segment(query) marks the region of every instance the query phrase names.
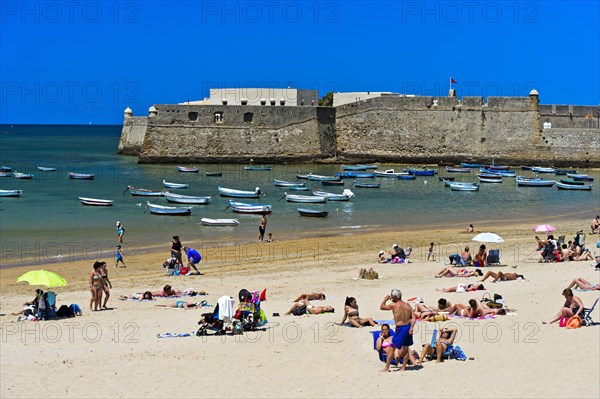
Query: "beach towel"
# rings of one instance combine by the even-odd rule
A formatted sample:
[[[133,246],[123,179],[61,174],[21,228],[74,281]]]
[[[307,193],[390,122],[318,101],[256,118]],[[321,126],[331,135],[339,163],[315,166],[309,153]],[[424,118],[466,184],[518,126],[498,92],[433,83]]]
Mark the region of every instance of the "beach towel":
[[[223,320],[226,318],[233,319],[235,314],[234,309],[234,304],[235,300],[231,297],[226,295],[219,298],[217,302],[219,307],[219,317],[218,315],[219,320]]]
[[[452,318],[468,319],[473,320],[482,320],[495,319],[496,317],[496,315],[487,315],[483,317],[473,318],[469,318],[465,316],[454,315],[450,315],[447,317]]]
[[[195,336],[195,332],[187,333],[175,333],[167,332],[162,334],[160,333],[157,334],[157,338],[175,338],[186,337]]]

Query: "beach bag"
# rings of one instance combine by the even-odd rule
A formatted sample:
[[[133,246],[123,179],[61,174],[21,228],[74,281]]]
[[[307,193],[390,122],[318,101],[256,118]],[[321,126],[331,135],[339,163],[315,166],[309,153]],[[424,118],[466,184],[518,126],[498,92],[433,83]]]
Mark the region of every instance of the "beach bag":
[[[569,318],[564,317],[561,317],[559,320],[559,327],[566,327],[568,319]]]
[[[566,323],[566,328],[569,329],[573,329],[580,328],[582,323],[582,319],[578,316],[574,316],[570,318],[569,318],[567,322]]]
[[[467,357],[466,355],[460,347],[461,346],[453,346],[452,353],[452,357],[457,360],[464,361],[468,358]]]
[[[179,272],[180,275],[185,275],[189,272],[189,268],[187,267],[180,267]]]

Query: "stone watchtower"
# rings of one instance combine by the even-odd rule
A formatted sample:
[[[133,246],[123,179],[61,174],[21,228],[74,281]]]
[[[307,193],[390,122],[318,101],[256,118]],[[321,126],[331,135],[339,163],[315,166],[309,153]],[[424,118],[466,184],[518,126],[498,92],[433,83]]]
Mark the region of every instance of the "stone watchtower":
[[[132,108],[128,107],[124,110],[124,117],[125,119],[130,118],[133,116]]]
[[[543,140],[542,132],[542,128],[541,117],[539,110],[539,94],[536,89],[532,89],[529,94],[530,101],[529,110],[535,112],[535,116],[533,122],[533,127],[532,144],[537,145],[541,144]]]

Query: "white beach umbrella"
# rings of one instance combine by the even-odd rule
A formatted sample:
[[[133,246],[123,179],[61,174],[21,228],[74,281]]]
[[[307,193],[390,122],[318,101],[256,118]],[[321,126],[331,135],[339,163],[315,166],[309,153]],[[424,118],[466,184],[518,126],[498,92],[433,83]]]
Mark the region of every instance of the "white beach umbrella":
[[[501,243],[505,241],[498,235],[493,233],[488,232],[486,233],[481,233],[472,238],[473,241],[489,243]]]

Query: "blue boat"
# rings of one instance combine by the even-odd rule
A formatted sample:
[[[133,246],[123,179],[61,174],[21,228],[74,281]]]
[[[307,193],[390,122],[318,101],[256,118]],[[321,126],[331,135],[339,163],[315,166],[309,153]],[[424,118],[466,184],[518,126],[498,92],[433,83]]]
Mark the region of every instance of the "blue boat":
[[[463,162],[459,165],[462,167],[467,168],[479,168],[483,167],[483,164],[477,163],[469,163]]]
[[[342,165],[342,170],[347,171],[364,171],[368,169],[366,166],[360,165]]]
[[[416,176],[434,176],[437,172],[436,170],[423,168],[425,169],[414,169],[410,168],[412,169],[404,169],[404,171]]]
[[[298,212],[299,212],[300,216],[313,217],[327,217],[329,213],[330,212],[324,211],[314,210],[301,208],[297,208]]]
[[[483,173],[488,174],[499,175],[505,177],[514,177],[516,176],[516,172],[511,170],[502,170],[490,169],[480,168],[480,172]]]
[[[372,173],[351,172],[345,172],[343,173],[335,173],[338,178],[338,179],[343,178],[374,178],[376,174]]]
[[[594,181],[594,177],[590,177],[586,174],[577,174],[567,173],[567,176],[577,181]]]
[[[268,171],[272,170],[272,166],[261,166],[258,165],[254,166],[244,166],[244,170],[249,171]]]
[[[342,186],[345,184],[344,180],[333,180],[331,181],[321,181],[321,184],[325,186]]]
[[[406,174],[408,175],[399,175],[398,174],[397,179],[402,180],[414,180],[416,179],[416,175],[410,174]]]
[[[577,170],[573,169],[556,169],[555,171],[555,175],[566,175],[570,173],[573,174],[577,174]]]

